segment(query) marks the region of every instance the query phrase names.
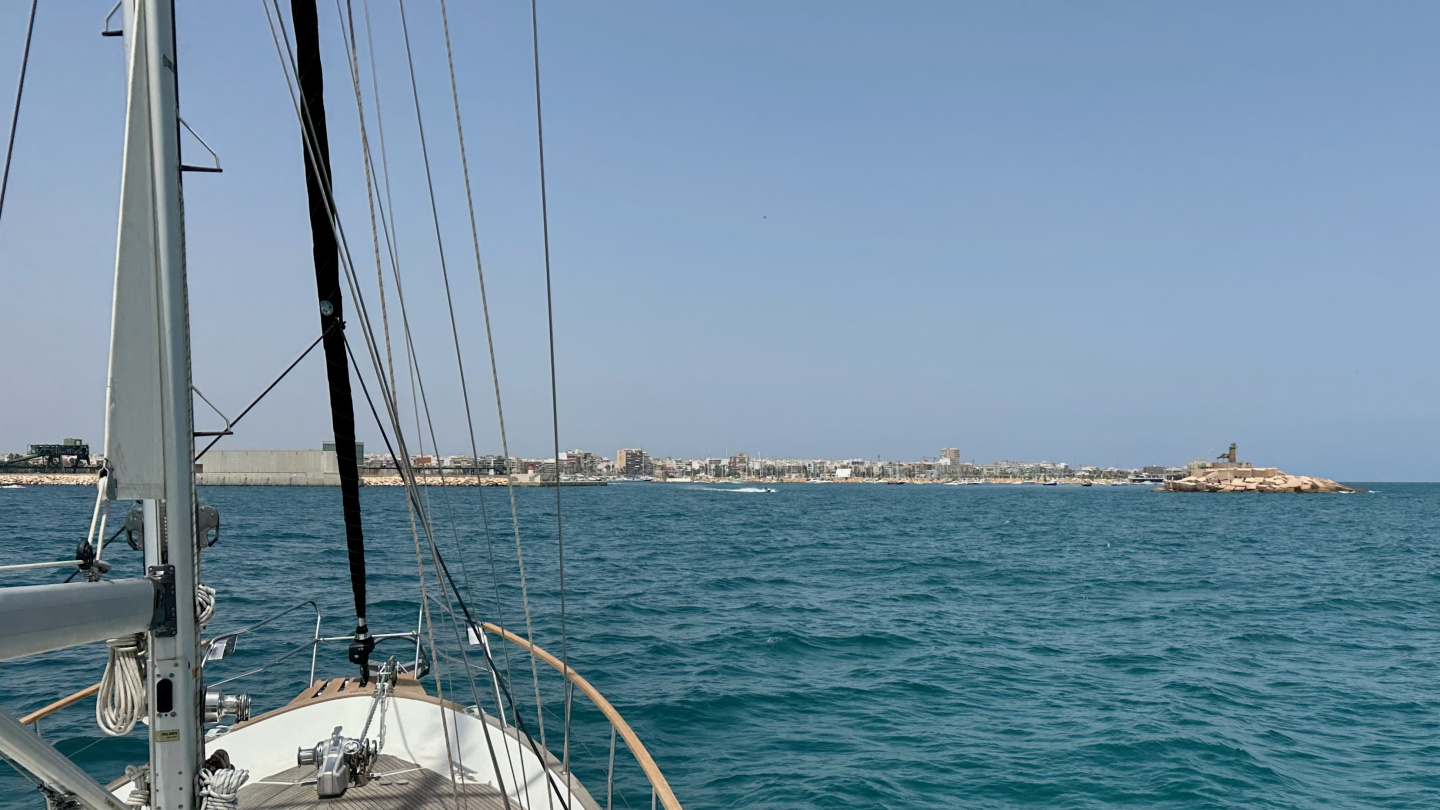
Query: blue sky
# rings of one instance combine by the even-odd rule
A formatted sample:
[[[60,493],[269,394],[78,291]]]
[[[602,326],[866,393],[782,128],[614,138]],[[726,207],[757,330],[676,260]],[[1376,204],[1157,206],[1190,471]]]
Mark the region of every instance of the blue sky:
[[[1440,387],[1434,370],[1440,177],[1437,172],[1440,7],[1427,3],[1129,3],[565,2],[540,3],[563,445],[607,453],[634,445],[662,455],[929,456],[957,444],[967,459],[1040,458],[1086,464],[1182,463],[1240,442],[1242,456],[1299,472],[1355,480],[1440,479]],[[0,242],[0,311],[8,349],[0,355],[0,449],[77,435],[100,444],[123,115],[122,44],[95,35],[110,2],[42,3]],[[232,416],[317,334],[298,132],[260,3],[179,3],[182,115],[221,153],[225,174],[186,176],[195,384]],[[450,3],[451,22],[512,451],[539,456],[550,447],[544,292],[526,2]],[[442,452],[468,449],[394,3],[371,0],[404,278]],[[436,3],[407,5],[448,261],[482,451],[499,449]],[[360,270],[374,276],[354,106],[332,6],[321,3],[337,193]],[[321,362],[305,363],[226,440],[234,448],[317,446],[329,429]],[[0,20],[0,88],[17,72],[28,2],[3,0]],[[376,447],[380,437],[362,415],[362,437]]]

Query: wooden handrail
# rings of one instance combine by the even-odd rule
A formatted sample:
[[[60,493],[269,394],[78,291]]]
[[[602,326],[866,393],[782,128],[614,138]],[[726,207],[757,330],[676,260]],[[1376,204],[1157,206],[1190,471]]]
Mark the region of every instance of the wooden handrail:
[[[494,624],[486,622],[482,624],[483,629],[532,652],[537,657],[561,673],[593,702],[599,708],[622,738],[644,772],[665,810],[683,810],[661,771],[639,738],[620,714],[596,688],[558,658],[523,638]]]
[[[60,700],[56,701],[21,718],[19,722],[23,725],[29,725],[85,698],[97,693],[100,687],[99,682]]]

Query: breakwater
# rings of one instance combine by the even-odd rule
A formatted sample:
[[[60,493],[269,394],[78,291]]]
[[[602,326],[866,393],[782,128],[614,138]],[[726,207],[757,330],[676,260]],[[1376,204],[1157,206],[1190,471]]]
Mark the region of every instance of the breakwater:
[[[1361,491],[1324,478],[1292,475],[1274,468],[1222,468],[1167,482],[1156,491],[1187,492],[1248,492],[1271,493],[1329,493]]]
[[[97,480],[97,475],[93,470],[73,473],[0,473],[0,486],[74,485],[94,485]]]

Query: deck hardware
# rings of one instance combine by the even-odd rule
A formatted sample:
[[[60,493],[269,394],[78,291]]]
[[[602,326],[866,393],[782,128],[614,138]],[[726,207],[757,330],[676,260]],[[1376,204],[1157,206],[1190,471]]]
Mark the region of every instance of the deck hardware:
[[[96,559],[96,552],[92,543],[88,539],[80,542],[77,546],[75,557],[76,567],[86,580],[92,582],[98,582],[101,576],[109,572],[112,568],[108,562]]]
[[[359,740],[342,736],[342,726],[336,726],[329,738],[318,743],[312,748],[300,748],[297,752],[297,764],[317,766],[316,787],[318,797],[322,799],[341,797],[351,786],[364,786],[375,776],[372,771],[378,757],[378,743],[374,740]]]
[[[377,642],[369,632],[362,619],[356,628],[353,640],[349,646],[347,652],[349,662],[359,665],[361,676],[361,686],[367,685],[371,676],[371,667],[369,659]]]
[[[151,632],[157,636],[174,636],[178,629],[178,621],[175,576],[175,567],[170,565],[148,566],[147,576],[155,586],[155,600],[151,628]]]
[[[206,647],[202,660],[202,665],[211,661],[220,660],[234,653],[239,633],[233,633],[213,638]]]
[[[246,722],[250,717],[251,700],[249,694],[224,695],[220,686],[214,686],[207,689],[204,696],[205,723],[218,723],[225,717],[233,717],[239,722]]]
[[[45,799],[47,810],[83,810],[84,804],[74,795],[53,790],[42,784],[39,789]]]
[[[220,531],[220,517],[217,509],[213,506],[203,505],[197,508],[196,531],[202,547],[210,547],[218,543]]]

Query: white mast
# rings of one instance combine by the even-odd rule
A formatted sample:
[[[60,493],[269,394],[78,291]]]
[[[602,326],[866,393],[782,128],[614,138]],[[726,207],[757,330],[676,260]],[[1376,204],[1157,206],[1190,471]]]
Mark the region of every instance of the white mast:
[[[173,0],[125,0],[125,29],[127,43],[128,103],[107,410],[106,447],[113,497],[143,500],[146,567],[173,566],[177,631],[172,635],[149,633],[147,679],[153,810],[194,810],[198,805],[198,776],[203,753],[200,731],[199,638],[194,599],[198,577],[193,460],[193,433],[187,291],[184,254]]]
[[[0,660],[145,631],[148,653],[145,705],[149,714],[151,810],[197,810],[202,760],[199,628],[196,615],[198,563],[187,287],[185,270],[173,14],[173,0],[125,0],[128,98],[106,420],[107,497],[142,500],[147,578],[0,589]],[[0,750],[45,781],[47,795],[109,810],[121,806],[106,790],[52,747],[0,710]]]

